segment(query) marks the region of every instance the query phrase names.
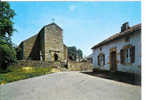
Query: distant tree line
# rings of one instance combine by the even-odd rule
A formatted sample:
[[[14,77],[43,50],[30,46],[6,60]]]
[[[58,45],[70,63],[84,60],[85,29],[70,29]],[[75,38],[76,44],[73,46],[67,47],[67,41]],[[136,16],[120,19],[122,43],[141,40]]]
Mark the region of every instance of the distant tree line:
[[[68,47],[68,58],[73,61],[80,61],[83,57],[83,53],[81,49],[78,49],[74,46],[70,46],[72,47]]]

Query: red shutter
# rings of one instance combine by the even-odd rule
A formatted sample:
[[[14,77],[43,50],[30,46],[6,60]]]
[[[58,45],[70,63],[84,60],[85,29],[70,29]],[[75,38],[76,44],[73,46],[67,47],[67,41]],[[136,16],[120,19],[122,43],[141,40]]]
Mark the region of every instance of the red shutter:
[[[100,56],[98,56],[98,65],[100,65],[100,59],[99,61]]]
[[[135,61],[135,46],[132,46],[130,49],[130,51],[131,63],[134,63]]]
[[[124,64],[124,58],[125,54],[124,56],[124,50],[122,48],[120,51],[120,63],[123,64]]]

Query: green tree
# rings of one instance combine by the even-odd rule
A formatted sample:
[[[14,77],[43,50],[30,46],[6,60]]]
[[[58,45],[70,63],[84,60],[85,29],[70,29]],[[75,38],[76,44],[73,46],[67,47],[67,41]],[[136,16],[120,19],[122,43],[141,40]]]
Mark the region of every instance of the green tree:
[[[75,61],[77,56],[76,53],[77,55],[77,50],[75,46],[71,46],[73,47],[68,47],[68,58],[71,60]]]
[[[7,35],[11,36],[12,34],[15,29],[13,28],[13,24],[14,24],[12,20],[15,15],[15,14],[14,10],[10,8],[10,6],[8,2],[0,2],[0,35],[2,36],[6,36]]]
[[[11,9],[9,3],[5,2],[0,2],[0,69],[5,69],[9,66],[8,65],[16,61],[16,56],[15,47],[14,49],[13,45],[11,41],[11,38],[12,34],[15,29],[13,28],[13,24],[14,24],[12,20],[15,14],[14,10]]]
[[[83,54],[82,50],[78,49],[77,52],[77,56],[79,60],[79,61],[83,58]]]
[[[23,52],[22,49],[23,48],[17,47],[16,48],[16,56],[17,60],[22,60],[23,58],[23,53],[21,52]]]
[[[74,46],[70,47],[68,47],[68,58],[71,60],[76,61],[78,58],[79,62],[81,58],[82,60],[83,54],[83,53],[81,49],[76,50],[78,49]]]
[[[5,39],[2,37],[0,37],[0,69],[4,69],[5,70],[9,64],[10,64],[16,61],[16,54],[15,49],[12,45],[11,41],[7,38]]]

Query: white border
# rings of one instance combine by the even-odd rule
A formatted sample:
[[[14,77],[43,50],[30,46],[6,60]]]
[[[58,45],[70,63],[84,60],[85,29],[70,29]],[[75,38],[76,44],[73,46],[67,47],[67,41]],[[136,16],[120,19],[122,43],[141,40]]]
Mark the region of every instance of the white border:
[[[141,51],[142,49],[141,53],[142,51],[142,56],[141,60],[142,64],[141,66],[142,74],[142,86],[141,87],[142,91],[141,92],[142,96],[142,100],[145,100],[145,96],[142,94],[145,93],[145,76],[144,78],[145,74],[145,22],[144,24],[145,20],[145,13],[144,14],[143,12],[145,12],[144,8],[145,8],[145,1],[143,0],[0,0],[1,1],[41,1],[39,2],[44,1],[67,1],[65,2],[70,1],[86,1],[84,2],[88,1],[87,2],[91,1],[89,2],[94,1],[141,1],[142,3],[142,14],[141,20],[142,28],[142,36],[141,39],[142,47]]]
[[[88,1],[86,2],[93,1],[142,1],[140,0],[0,0],[3,1],[85,1],[83,2]]]
[[[145,74],[144,71],[145,73],[145,66],[144,68],[145,64],[145,55],[144,57],[145,53],[145,33],[144,35],[145,31],[145,28],[144,30],[145,26],[145,22],[144,24],[145,20],[144,17],[145,19],[145,13],[143,13],[145,10],[144,9],[145,5],[145,1],[143,0],[142,1],[142,15],[141,19],[142,25],[142,38],[141,36],[142,42],[141,40],[142,46],[142,52],[141,50],[142,54],[142,59],[141,57],[142,63],[142,68],[141,66],[142,70],[141,68],[142,72],[142,87],[141,85],[142,92],[141,90],[142,96],[142,100],[145,100],[145,96],[142,94],[145,93],[145,76],[144,78]]]

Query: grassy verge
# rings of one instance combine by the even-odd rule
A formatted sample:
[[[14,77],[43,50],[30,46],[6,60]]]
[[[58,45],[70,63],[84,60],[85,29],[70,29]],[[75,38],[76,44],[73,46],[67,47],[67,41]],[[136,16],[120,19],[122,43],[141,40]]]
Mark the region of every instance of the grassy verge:
[[[2,73],[0,73],[0,85],[15,81],[20,80],[26,79],[29,78],[36,76],[44,75],[45,74],[49,74],[57,71],[55,68],[55,70],[51,67],[20,67],[22,68],[18,67],[20,68],[16,67],[9,67],[8,70],[8,72]]]

